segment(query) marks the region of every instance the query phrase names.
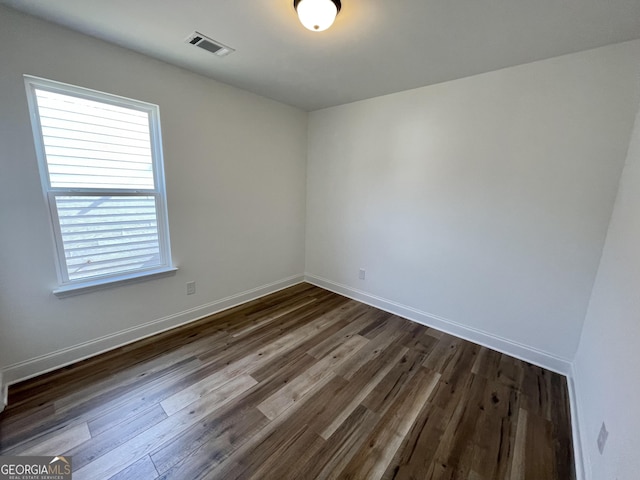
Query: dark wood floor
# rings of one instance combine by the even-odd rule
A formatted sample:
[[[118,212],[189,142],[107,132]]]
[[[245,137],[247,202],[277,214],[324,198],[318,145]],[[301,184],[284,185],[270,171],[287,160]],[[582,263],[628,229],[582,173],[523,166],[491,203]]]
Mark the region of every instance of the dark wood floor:
[[[574,480],[570,418],[565,377],[306,284],[302,284],[172,331],[11,387],[8,408],[0,417],[0,452],[4,455],[72,455],[76,479],[288,479],[340,478],[357,479]]]

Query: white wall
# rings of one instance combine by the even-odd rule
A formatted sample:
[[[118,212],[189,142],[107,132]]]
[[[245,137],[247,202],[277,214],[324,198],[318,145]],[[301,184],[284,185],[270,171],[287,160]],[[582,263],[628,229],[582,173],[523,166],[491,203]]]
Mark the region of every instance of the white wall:
[[[345,292],[357,290],[395,302],[434,316],[438,326],[456,321],[454,332],[517,352],[516,346],[547,353],[550,366],[573,360],[602,249],[640,93],[640,40],[547,60],[311,113],[309,121],[306,272],[314,279]],[[366,281],[358,280],[358,268],[366,268]]]
[[[637,410],[640,403],[640,114],[639,110],[618,195],[575,362],[575,379],[585,454],[592,465],[592,480],[633,480],[638,478],[640,470],[640,415]],[[596,440],[603,420],[606,424],[609,436],[603,455],[598,452]]]
[[[0,369],[170,316],[165,322],[77,349],[36,364],[35,368],[73,359],[114,342],[167,327],[213,309],[212,302],[295,276],[304,272],[304,243],[307,113],[249,93],[132,52],[0,7]],[[180,271],[174,276],[58,300],[51,292],[57,283],[48,215],[41,190],[22,74],[30,74],[158,104],[160,108],[164,148],[169,218],[173,257]],[[197,281],[197,295],[186,297],[186,281]],[[11,381],[16,372],[10,368],[4,379]],[[19,370],[18,375],[30,371],[28,367]]]

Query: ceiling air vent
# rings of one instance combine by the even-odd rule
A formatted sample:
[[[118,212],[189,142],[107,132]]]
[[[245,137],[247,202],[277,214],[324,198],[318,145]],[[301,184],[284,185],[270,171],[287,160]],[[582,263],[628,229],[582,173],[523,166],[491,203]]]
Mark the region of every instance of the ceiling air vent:
[[[235,51],[233,48],[224,45],[198,32],[193,32],[185,41],[190,44],[208,51],[220,57],[226,56]]]

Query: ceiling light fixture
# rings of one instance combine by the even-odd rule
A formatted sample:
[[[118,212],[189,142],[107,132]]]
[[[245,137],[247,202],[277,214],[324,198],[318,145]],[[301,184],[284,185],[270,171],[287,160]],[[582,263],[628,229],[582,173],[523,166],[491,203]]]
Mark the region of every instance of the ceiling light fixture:
[[[334,22],[337,15],[341,8],[341,0],[294,0],[293,4],[297,12],[299,19],[303,26],[312,31],[323,31],[329,28]]]

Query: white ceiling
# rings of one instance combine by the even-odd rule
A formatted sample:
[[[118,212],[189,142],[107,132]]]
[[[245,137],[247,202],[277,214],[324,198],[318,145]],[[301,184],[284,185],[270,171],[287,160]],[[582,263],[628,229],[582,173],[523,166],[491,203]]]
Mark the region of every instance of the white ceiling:
[[[322,33],[310,32],[300,25],[290,0],[0,0],[3,4],[203,74],[232,85],[308,110],[313,110],[458,78],[613,43],[640,38],[640,0],[342,0],[343,8],[332,28]],[[235,49],[231,56],[220,58],[185,43],[184,39],[195,29]]]

